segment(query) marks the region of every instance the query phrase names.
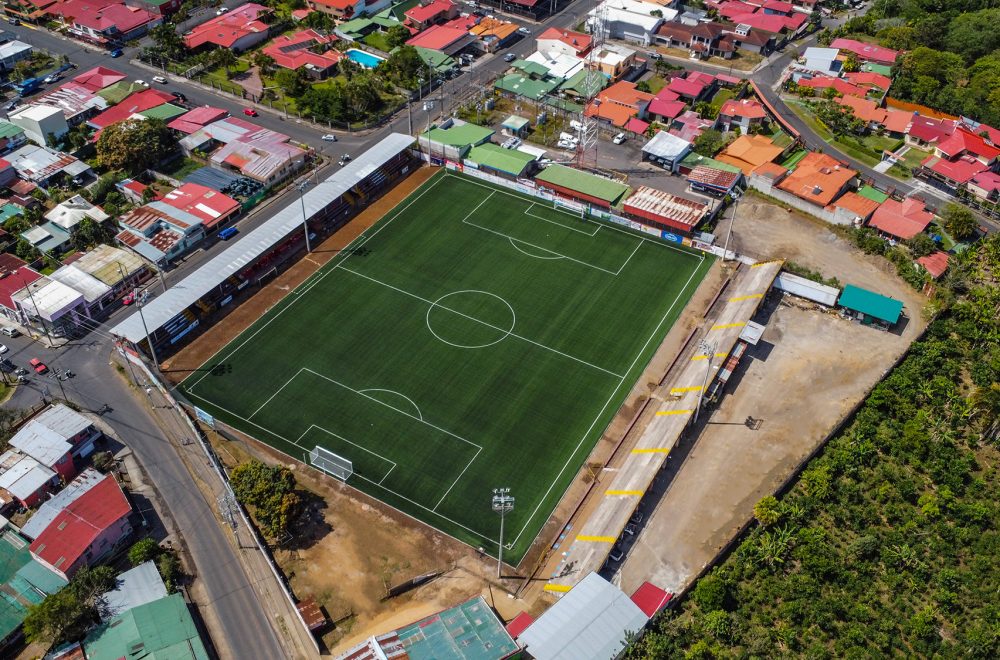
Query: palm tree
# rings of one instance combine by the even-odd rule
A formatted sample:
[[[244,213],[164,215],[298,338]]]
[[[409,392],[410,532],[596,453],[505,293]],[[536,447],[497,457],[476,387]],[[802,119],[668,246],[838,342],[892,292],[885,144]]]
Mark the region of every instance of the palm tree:
[[[223,66],[228,77],[232,66],[236,64],[238,58],[233,51],[223,48],[218,48],[215,53],[214,60],[217,66]]]
[[[275,64],[275,60],[273,58],[262,51],[256,51],[251,58],[251,64],[259,68],[262,74],[269,73],[273,68]]]

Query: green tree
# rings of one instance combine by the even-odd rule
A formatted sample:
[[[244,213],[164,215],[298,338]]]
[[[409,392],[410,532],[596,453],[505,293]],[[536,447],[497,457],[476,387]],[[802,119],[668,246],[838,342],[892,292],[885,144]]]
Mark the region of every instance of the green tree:
[[[864,128],[864,123],[855,116],[852,109],[832,101],[827,100],[815,104],[815,113],[818,119],[836,135],[848,135],[860,133]]]
[[[766,496],[759,501],[754,507],[754,516],[762,527],[766,527],[774,525],[780,521],[781,515],[780,504],[774,496]]]
[[[157,55],[174,60],[183,60],[187,52],[187,49],[183,39],[177,32],[175,25],[169,22],[165,22],[149,30],[149,35],[155,45],[155,50]]]
[[[399,86],[409,89],[416,89],[418,78],[426,75],[426,67],[417,50],[411,46],[402,46],[395,50],[385,62],[380,66],[380,70],[390,81]]]
[[[249,461],[236,467],[231,476],[231,484],[236,497],[243,503],[251,508],[255,517],[269,536],[276,537],[287,530],[298,511],[300,504],[300,500],[294,491],[296,486],[294,475],[284,466],[269,466],[259,461]]]
[[[352,110],[352,118],[361,119],[380,106],[381,100],[375,83],[372,77],[368,74],[355,76],[345,84],[345,90],[348,108]]]
[[[160,163],[165,157],[176,149],[176,140],[164,122],[159,119],[150,119],[144,120],[128,119],[111,125],[103,129],[96,145],[97,156],[102,166],[111,169],[121,169],[132,173],[136,173]]]
[[[937,243],[928,235],[924,233],[919,233],[907,242],[909,248],[914,257],[918,258],[934,253],[938,248]]]
[[[161,553],[161,549],[158,543],[153,539],[148,537],[139,541],[132,545],[128,552],[128,557],[130,564],[134,567],[151,560],[155,560]]]
[[[997,28],[1000,23],[1000,9],[983,9],[983,10],[960,14],[954,17],[951,21],[944,39],[945,48],[949,51],[957,54],[964,58],[967,63],[971,63],[978,58],[1000,49],[1000,32]]]
[[[712,129],[707,129],[700,134],[695,140],[692,148],[694,152],[707,157],[713,157],[726,146],[727,141],[724,135],[719,131]]]
[[[276,72],[274,78],[276,83],[284,92],[288,97],[297,98],[306,92],[309,87],[308,81],[305,72],[301,69],[294,70],[282,68]]]
[[[115,571],[107,566],[100,566],[94,568],[84,567],[78,570],[69,584],[60,591],[47,597],[40,603],[29,608],[23,624],[25,635],[30,642],[50,645],[81,638],[96,618],[97,611],[96,607],[99,596],[112,588],[115,583]]]
[[[304,18],[301,24],[306,27],[326,31],[332,30],[334,26],[332,18],[327,14],[321,11],[313,11]]]
[[[237,63],[238,57],[232,50],[225,48],[217,48],[212,55],[212,59],[215,66],[222,67],[225,71],[228,78],[231,68]]]
[[[714,572],[703,577],[698,581],[692,594],[693,599],[702,611],[707,612],[724,609],[728,596],[728,589],[723,579]]]
[[[636,83],[635,89],[640,92],[650,93],[651,89],[650,85],[648,81],[643,80]]]
[[[252,65],[258,67],[262,73],[267,74],[274,70],[275,64],[275,60],[269,55],[261,51],[256,51],[251,57],[251,61]],[[320,12],[314,12],[314,14],[310,14],[310,16],[316,14],[325,16],[327,15]]]
[[[404,45],[406,41],[410,39],[411,35],[408,29],[401,24],[392,26],[386,31],[385,41],[390,48],[391,49]]]
[[[842,64],[842,71],[846,73],[856,72],[860,70],[860,63],[855,53],[849,51]]]
[[[948,203],[940,215],[945,228],[954,239],[959,240],[965,240],[974,236],[978,227],[978,223],[974,214],[968,208],[956,203]]]
[[[19,238],[14,248],[15,255],[27,262],[32,262],[40,257],[41,253],[33,245],[23,238]]]
[[[15,63],[11,72],[11,77],[15,80],[20,82],[30,77],[33,72],[33,68],[30,62],[26,60],[22,60]]]
[[[88,249],[96,245],[108,243],[113,237],[113,233],[109,231],[106,225],[89,217],[84,217],[71,231],[70,239],[75,249],[83,251]]]

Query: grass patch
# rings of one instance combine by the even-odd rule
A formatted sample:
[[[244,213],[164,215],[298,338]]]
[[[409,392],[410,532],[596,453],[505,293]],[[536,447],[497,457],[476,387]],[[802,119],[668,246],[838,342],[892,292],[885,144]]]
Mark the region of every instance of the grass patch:
[[[710,104],[713,109],[718,113],[724,103],[729,100],[735,97],[735,93],[733,90],[726,88],[721,88],[714,96]]]
[[[375,31],[365,36],[362,40],[362,42],[374,48],[387,53],[391,49],[387,42],[385,33],[379,31]]]
[[[809,152],[805,149],[799,149],[791,154],[787,159],[780,163],[784,168],[793,169]]]
[[[175,179],[181,180],[202,167],[204,167],[204,163],[189,157],[183,157],[173,160],[168,164],[161,167],[159,171]]]
[[[490,484],[511,487],[519,505],[506,517],[510,561],[522,557],[712,263],[700,254],[553,208],[550,204],[458,175],[439,173],[371,229],[354,249],[347,250],[210,360],[226,370],[200,371],[180,385],[187,395],[221,419],[299,460],[317,445],[354,462],[349,484],[469,544],[496,551],[497,519],[488,502]]]

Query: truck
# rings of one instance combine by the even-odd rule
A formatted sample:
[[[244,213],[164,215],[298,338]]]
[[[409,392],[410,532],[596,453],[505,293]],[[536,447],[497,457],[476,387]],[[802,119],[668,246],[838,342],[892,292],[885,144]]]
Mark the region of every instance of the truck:
[[[18,91],[19,96],[24,97],[30,95],[39,90],[42,81],[36,78],[28,78],[15,85]]]

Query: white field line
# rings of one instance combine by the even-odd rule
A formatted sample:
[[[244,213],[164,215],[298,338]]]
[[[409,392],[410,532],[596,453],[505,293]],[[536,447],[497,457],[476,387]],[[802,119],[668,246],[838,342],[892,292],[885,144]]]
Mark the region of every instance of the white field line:
[[[534,202],[523,212],[527,215],[571,231],[592,237],[596,235],[602,227],[598,225],[593,232],[587,232],[544,217],[531,212],[536,205],[546,209],[550,208]],[[553,209],[554,212],[561,212],[567,215],[572,215],[567,212],[557,209]],[[585,219],[582,219],[586,224],[592,224]]]
[[[315,424],[311,424],[299,437],[296,444],[300,444],[302,440],[313,428],[318,429],[336,438],[352,445],[366,452],[375,456],[391,465],[390,469],[385,473],[379,483],[384,480],[392,470],[396,467],[397,463],[392,460],[327,429],[325,427]],[[352,466],[352,474],[361,474],[354,472]]]
[[[467,464],[463,470],[462,470],[436,504],[432,510],[436,512],[437,509],[455,486],[478,456],[482,449],[480,448]]]
[[[248,418],[252,418],[269,403],[302,372],[301,368],[296,372],[292,376],[255,410],[251,414]]]
[[[357,476],[363,480],[432,514],[437,517],[480,537],[484,540],[494,540],[489,535],[471,528],[434,511],[426,506],[381,485],[377,482],[358,474]],[[230,415],[247,423],[306,452],[310,449],[301,445],[296,441],[290,439],[230,411],[192,392],[191,397],[199,399]],[[421,520],[381,500],[382,504],[391,508],[419,523],[433,526],[425,520]],[[269,444],[272,449],[287,456],[293,460],[299,461],[299,459]],[[308,464],[303,463],[326,474],[326,472]],[[446,534],[449,534],[444,530],[440,530]]]
[[[515,545],[523,534],[528,525],[535,516],[579,450],[584,441],[594,428],[625,382],[625,377],[613,391],[577,444],[558,473],[553,480],[543,496],[539,498],[538,503],[511,544]],[[688,288],[698,269],[694,269],[685,284],[661,318],[654,330],[636,356],[632,363],[626,371],[626,375],[630,373],[655,337],[683,294]]]
[[[443,309],[470,320],[501,332],[506,332],[511,336],[533,345],[612,376],[622,380],[625,377],[609,370],[545,345],[489,323],[463,313],[441,304],[369,276],[345,267],[339,264],[337,268],[388,288],[438,308]]]
[[[528,257],[546,260],[560,260],[566,258],[562,255],[552,256],[541,256],[537,254],[532,254],[517,246],[519,240],[512,238],[508,238],[509,241],[512,247]]]
[[[248,335],[244,340],[233,347],[220,361],[224,361],[229,359],[242,348],[297,302],[301,301],[309,291],[331,273],[335,271],[337,265],[346,261],[357,248],[361,247],[390,224],[424,195],[446,178],[441,176],[404,206],[398,207],[396,212],[390,217],[374,225],[372,233],[364,232],[357,237],[342,250],[340,254],[345,255],[338,261],[332,260],[326,265],[327,270],[320,269],[318,276],[302,288],[301,294],[292,299],[286,298],[278,303],[279,305],[285,300],[289,300],[288,304],[278,312],[258,329]],[[201,368],[210,363],[220,354],[231,347],[232,343],[224,346],[202,363]],[[206,372],[186,390],[190,392],[210,373]]]
[[[622,271],[627,265],[638,250],[643,244],[643,241],[638,241],[635,248],[626,260],[621,266],[616,273],[616,275],[620,275]]]

